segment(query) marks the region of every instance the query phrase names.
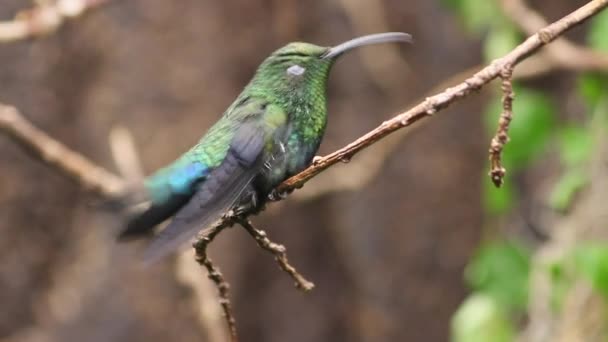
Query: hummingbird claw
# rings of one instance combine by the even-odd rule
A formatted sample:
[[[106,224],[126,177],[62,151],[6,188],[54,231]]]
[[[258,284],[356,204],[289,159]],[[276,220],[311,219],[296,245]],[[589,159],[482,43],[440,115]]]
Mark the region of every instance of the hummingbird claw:
[[[275,189],[276,190],[273,190],[269,193],[268,198],[271,201],[279,201],[284,199],[293,191],[286,191],[280,192]]]

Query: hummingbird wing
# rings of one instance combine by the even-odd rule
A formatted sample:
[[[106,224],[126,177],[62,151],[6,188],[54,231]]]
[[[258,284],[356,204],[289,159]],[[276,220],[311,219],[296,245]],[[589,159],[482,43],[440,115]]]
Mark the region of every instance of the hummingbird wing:
[[[169,225],[153,240],[144,253],[145,260],[150,263],[158,260],[195,236],[199,231],[215,222],[238,201],[243,191],[252,180],[260,171],[260,158],[263,153],[266,137],[266,129],[260,124],[261,120],[252,118],[240,126],[232,139],[226,156],[220,165],[211,171],[204,181],[198,184],[196,192],[177,213]]]
[[[250,122],[254,119],[267,116],[263,100],[246,97],[238,99],[222,118],[205,135],[198,144],[170,165],[156,172],[146,179],[143,188],[134,190],[134,194],[129,196],[121,205],[127,208],[127,223],[118,236],[119,241],[126,241],[151,235],[154,231],[155,226],[175,215],[182,207],[186,205],[197,191],[201,183],[206,181],[211,171],[219,166],[225,158],[235,132],[242,122]]]

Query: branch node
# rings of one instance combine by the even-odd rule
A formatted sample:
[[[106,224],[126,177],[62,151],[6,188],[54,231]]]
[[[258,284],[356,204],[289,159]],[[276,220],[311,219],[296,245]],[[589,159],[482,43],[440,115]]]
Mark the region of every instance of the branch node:
[[[555,37],[551,31],[545,28],[542,29],[538,31],[538,36],[541,41],[543,44],[547,44],[551,42]]]
[[[315,166],[319,164],[323,159],[323,158],[324,157],[320,156],[317,155],[313,157],[312,161],[312,165]]]

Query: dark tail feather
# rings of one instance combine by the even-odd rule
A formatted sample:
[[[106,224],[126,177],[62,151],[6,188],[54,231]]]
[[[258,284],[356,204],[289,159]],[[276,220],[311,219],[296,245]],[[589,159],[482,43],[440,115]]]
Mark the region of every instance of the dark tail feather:
[[[129,241],[133,239],[144,237],[151,236],[156,226],[172,216],[183,206],[188,202],[191,196],[174,194],[169,200],[168,202],[161,205],[158,204],[150,206],[143,211],[136,214],[131,214],[127,221],[126,227],[121,231],[117,238],[120,241]]]

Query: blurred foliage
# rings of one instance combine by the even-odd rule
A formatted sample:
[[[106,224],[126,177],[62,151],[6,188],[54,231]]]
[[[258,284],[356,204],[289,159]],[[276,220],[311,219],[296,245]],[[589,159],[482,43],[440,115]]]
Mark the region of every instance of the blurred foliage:
[[[500,221],[494,219],[510,214],[518,205],[518,191],[512,177],[543,161],[547,151],[555,151],[559,157],[560,173],[548,195],[547,202],[557,212],[566,212],[576,198],[576,194],[589,183],[588,166],[594,150],[594,137],[596,132],[593,128],[596,119],[603,123],[608,123],[608,75],[596,73],[587,73],[579,76],[573,88],[588,112],[586,124],[559,121],[557,103],[547,94],[533,87],[515,82],[514,117],[509,130],[510,139],[504,150],[503,163],[508,171],[508,177],[502,188],[496,189],[487,176],[483,180],[483,194],[485,210],[494,223]],[[516,242],[499,242],[487,241],[472,258],[465,274],[466,279],[473,292],[461,305],[452,320],[452,341],[511,341],[515,339],[516,322],[525,312],[528,299],[531,264],[531,251]],[[445,4],[456,12],[467,30],[482,39],[484,60],[489,61],[504,55],[520,43],[523,37],[516,28],[503,17],[496,1],[472,0],[444,0]],[[548,270],[553,286],[551,298],[553,308],[560,310],[563,299],[575,282],[581,280],[589,282],[593,289],[608,299],[608,245],[578,245],[564,259],[551,265]],[[587,36],[589,47],[608,52],[608,11],[604,11],[592,20]],[[500,91],[496,91],[489,103],[484,114],[488,135],[493,136],[502,108]]]
[[[499,21],[499,23],[492,26],[485,39],[483,51],[484,60],[487,62],[505,55],[518,45],[522,40],[521,34],[510,24]]]
[[[526,307],[528,298],[528,287],[530,271],[530,251],[522,245],[512,242],[494,242],[482,246],[472,259],[464,274],[469,285],[474,291],[461,305],[452,320],[452,341],[510,341],[514,338],[515,326],[515,321],[513,317],[521,316]]]
[[[503,184],[501,188],[497,188],[492,182],[488,182],[484,179],[482,182],[482,187],[484,192],[482,195],[484,208],[487,213],[493,216],[498,216],[511,211],[514,205],[517,194],[512,182],[507,182]]]
[[[470,286],[477,292],[482,293],[493,298],[501,307],[506,309],[510,312],[515,312],[522,311],[526,308],[528,293],[528,284],[530,269],[530,253],[525,247],[512,242],[497,242],[485,245],[478,251],[467,268],[465,274],[466,279]]]
[[[608,32],[608,11],[604,11],[599,13],[596,17],[592,19],[591,26],[590,30],[588,34],[588,42],[591,47],[600,51],[608,51],[608,39],[606,39]]]
[[[466,28],[473,33],[479,32],[484,30],[491,26],[496,19],[496,15],[500,12],[495,1],[477,0],[443,0],[444,4],[456,11]]]
[[[562,131],[558,133],[559,153],[561,162],[565,166],[565,170],[555,185],[550,195],[549,203],[555,209],[561,211],[567,210],[577,192],[587,185],[589,181],[584,166],[590,158],[593,146],[593,140],[590,130],[586,128],[571,125],[562,127]]]
[[[578,82],[578,92],[581,96],[587,105],[593,108],[599,105],[606,96],[606,89],[608,89],[608,78],[606,75],[602,75],[593,73],[588,73],[579,77]]]
[[[444,4],[455,11],[458,15],[467,31],[473,34],[485,34],[483,49],[483,54],[486,61],[502,56],[514,48],[521,40],[521,35],[517,29],[502,15],[500,10],[496,1],[476,0],[443,0]]]
[[[558,136],[559,140],[560,157],[563,164],[568,167],[575,167],[590,159],[591,155],[593,140],[589,129],[582,127],[569,125],[571,126],[564,126]]]
[[[561,260],[556,261],[549,267],[550,277],[552,284],[551,305],[554,311],[560,311],[565,297],[576,281],[584,281],[595,291],[608,301],[608,245],[597,243],[585,243],[577,246]]]
[[[500,342],[505,342],[512,341],[515,335],[515,329],[514,325],[508,317],[503,308],[493,297],[485,294],[473,294],[466,299],[454,315],[452,322],[452,340],[455,342],[485,342],[489,341]]]
[[[574,270],[583,278],[590,283],[592,287],[606,299],[608,300],[608,245],[588,244],[578,246],[574,251],[572,259],[575,265]]]
[[[523,246],[513,242],[494,242],[481,247],[479,251],[475,254],[466,270],[465,276],[468,283],[474,291],[461,305],[452,320],[452,341],[512,341],[515,335],[515,321],[513,317],[521,316],[526,307],[528,298],[528,287],[530,271],[530,251]]]
[[[549,202],[552,208],[559,211],[566,211],[574,199],[576,194],[586,185],[588,184],[588,179],[587,174],[582,170],[577,168],[569,170],[562,174],[553,189],[550,195]]]

